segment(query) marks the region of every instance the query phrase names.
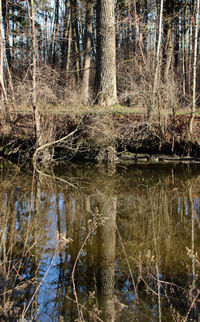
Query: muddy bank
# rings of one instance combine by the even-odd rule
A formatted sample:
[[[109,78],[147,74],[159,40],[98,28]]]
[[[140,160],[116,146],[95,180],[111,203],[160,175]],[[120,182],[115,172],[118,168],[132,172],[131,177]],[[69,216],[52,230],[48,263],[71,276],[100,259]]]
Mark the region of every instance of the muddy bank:
[[[199,126],[200,118],[196,117],[194,123],[194,134],[189,137],[188,128],[189,116],[180,116],[164,118],[161,121],[155,120],[149,123],[144,115],[116,113],[101,113],[67,114],[57,115],[41,114],[41,139],[43,146],[48,145],[48,147],[40,151],[38,157],[44,160],[44,150],[48,155],[48,160],[84,160],[102,162],[114,162],[119,160],[133,162],[168,162],[172,160],[183,162],[200,162],[200,146],[199,142],[200,132]],[[23,113],[13,116],[10,123],[5,123],[4,118],[0,119],[0,156],[12,159],[21,160],[32,158],[36,148],[35,144],[34,123],[33,117],[31,113]],[[66,136],[72,132],[75,133],[69,137]]]

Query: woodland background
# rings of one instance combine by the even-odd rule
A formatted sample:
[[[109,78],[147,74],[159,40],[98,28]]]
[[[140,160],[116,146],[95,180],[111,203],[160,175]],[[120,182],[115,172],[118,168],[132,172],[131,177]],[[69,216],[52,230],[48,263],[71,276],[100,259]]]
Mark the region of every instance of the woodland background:
[[[199,102],[199,74],[199,34],[198,30],[199,10],[199,0],[140,0],[124,1],[102,0],[95,1],[79,0],[59,0],[25,1],[1,0],[1,20],[0,41],[1,45],[0,62],[0,77],[2,97],[1,106],[8,113],[11,108],[20,109],[37,103],[44,106],[66,106],[91,105],[98,102],[102,103],[102,91],[101,76],[107,69],[116,74],[116,87],[113,100],[108,101],[103,97],[107,105],[117,104],[135,107],[140,111],[145,111],[149,116],[153,113],[170,113],[175,114],[179,108],[187,107],[191,108],[191,119]],[[107,61],[102,68],[102,52],[107,52]],[[102,46],[103,33],[107,34],[107,42]],[[107,27],[103,30],[102,26],[104,22]],[[114,46],[112,40],[114,36],[115,42]],[[111,18],[114,11],[114,19]],[[114,22],[114,33],[112,24]]]

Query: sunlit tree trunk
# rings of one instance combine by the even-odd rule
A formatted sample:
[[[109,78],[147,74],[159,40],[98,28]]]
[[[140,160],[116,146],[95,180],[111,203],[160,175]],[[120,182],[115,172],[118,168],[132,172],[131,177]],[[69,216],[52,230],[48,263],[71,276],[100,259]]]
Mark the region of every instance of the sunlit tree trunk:
[[[183,92],[183,96],[185,96],[186,95],[188,79],[187,76],[187,62],[188,58],[187,51],[187,33],[188,29],[187,22],[187,7],[186,4],[182,13],[182,53],[183,57],[182,62],[182,77],[183,81],[182,84]],[[186,3],[187,5],[187,0]]]
[[[82,95],[83,103],[86,105],[88,103],[90,96],[90,91],[89,84],[90,76],[91,58],[92,38],[92,24],[93,8],[94,4],[89,2],[88,2],[87,6],[86,17],[86,24],[85,29],[86,27],[85,38],[85,56],[84,61],[83,80],[83,86]]]
[[[41,136],[40,121],[40,117],[37,105],[36,88],[36,71],[37,73],[36,57],[37,53],[36,52],[36,39],[35,20],[34,2],[35,1],[31,0],[31,14],[30,19],[31,17],[32,36],[32,105],[34,113],[35,121],[35,125],[36,145],[39,146],[40,146],[41,142],[40,141]]]
[[[70,56],[71,50],[72,34],[72,26],[71,22],[70,22],[68,30],[68,41],[67,50],[66,65],[66,76],[68,75],[70,63]]]
[[[67,61],[67,57],[68,45],[69,37],[71,37],[71,35],[69,35],[69,30],[68,26],[70,23],[70,10],[69,1],[67,0],[65,0],[65,9],[63,25],[63,31],[61,51],[62,52],[61,61],[61,69],[64,70],[66,69]]]
[[[3,32],[2,27],[2,0],[0,0],[0,76],[1,94],[1,109],[3,104],[6,114],[6,120],[9,121],[10,119],[8,104],[7,92],[6,89],[4,79],[4,67],[3,63],[4,51]]]
[[[12,61],[10,46],[10,42],[9,39],[10,35],[9,20],[9,2],[8,0],[4,0],[2,3],[3,5],[2,9],[3,21],[4,28],[5,44],[5,51],[7,59],[7,62],[10,69]]]
[[[189,13],[189,23],[187,22],[185,22],[189,24],[189,32],[187,36],[186,35],[186,40],[188,49],[187,60],[187,66],[186,70],[188,77],[188,89],[190,93],[191,91],[192,83],[192,79],[193,61],[192,61],[194,46],[194,25],[194,7],[191,3]],[[194,4],[194,1],[193,2]]]
[[[197,53],[198,39],[199,21],[199,0],[196,0],[196,4],[195,21],[194,35],[194,39],[193,62],[193,91],[192,102],[192,106],[190,115],[189,128],[190,134],[194,133],[193,132],[193,128],[194,114],[196,110],[196,83],[197,65]]]
[[[72,31],[71,29],[72,35],[73,54],[72,60],[73,62],[73,66],[75,73],[77,83],[79,83],[80,79],[80,50],[79,46],[80,44],[79,37],[80,39],[78,24],[78,4],[77,0],[73,0],[72,2],[71,0],[71,25]]]
[[[160,7],[159,24],[158,39],[156,55],[156,67],[154,79],[153,90],[153,96],[151,104],[152,105],[148,107],[147,116],[147,118],[150,119],[152,115],[152,113],[155,109],[155,101],[157,88],[159,79],[160,71],[160,54],[161,44],[162,28],[163,10],[163,0],[160,0]]]
[[[166,2],[165,7],[164,27],[163,28],[164,48],[163,62],[164,70],[164,79],[165,83],[167,83],[169,79],[169,73],[172,61],[173,55],[173,48],[174,44],[173,43],[172,24],[173,15],[174,11],[174,7],[175,5],[174,0],[169,1],[171,2]]]
[[[97,18],[97,23],[100,23],[100,29],[98,25],[97,28],[100,32],[100,39],[101,37],[100,46],[100,74],[99,91],[98,95],[99,97],[99,101],[102,105],[109,106],[114,105],[117,101],[116,73],[116,55],[115,32],[115,23],[114,0],[98,0],[98,5],[100,10],[97,10],[97,15],[100,15]]]
[[[54,30],[54,37],[53,54],[53,66],[55,66],[57,62],[57,52],[58,36],[59,20],[59,0],[55,0],[55,13]]]

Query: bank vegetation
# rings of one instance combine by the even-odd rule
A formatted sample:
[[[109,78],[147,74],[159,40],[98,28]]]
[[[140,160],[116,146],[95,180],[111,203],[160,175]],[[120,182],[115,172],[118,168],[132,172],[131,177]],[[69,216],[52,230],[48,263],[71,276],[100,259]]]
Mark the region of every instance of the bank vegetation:
[[[107,132],[102,132],[107,118],[113,110],[115,115],[122,110],[122,120],[127,119],[127,131],[132,120],[132,136],[140,130],[142,137],[149,137],[149,130],[157,134],[152,144],[152,154],[158,145],[163,146],[163,141],[172,145],[172,153],[179,143],[180,130],[186,146],[194,144],[198,147],[198,116],[195,120],[198,111],[199,97],[199,52],[198,48],[199,32],[199,0],[167,1],[163,0],[125,1],[102,0],[96,1],[65,1],[61,0],[49,1],[26,1],[0,0],[0,64],[1,108],[1,142],[11,128],[14,133],[29,129],[32,137],[32,127],[34,127],[33,154],[40,147],[60,139],[76,129],[72,126],[58,130],[70,114],[70,123],[78,124],[76,137],[81,127],[85,132],[88,116],[94,124],[95,109],[99,109],[103,115],[103,119],[97,115],[95,126],[104,137],[108,137]],[[44,160],[49,159],[55,144],[52,144],[51,151],[45,154]],[[108,121],[112,137],[113,114]],[[182,142],[177,151],[181,150],[186,154],[190,153],[187,148],[182,148]],[[174,129],[182,125],[178,133],[174,133]],[[19,121],[23,118],[23,125],[19,129]],[[140,116],[133,116],[135,109]],[[80,114],[74,121],[74,114]],[[96,150],[100,144],[99,140],[96,144]],[[181,113],[186,117],[177,117]],[[60,110],[64,116],[61,120]],[[85,121],[77,121],[78,117]],[[137,135],[133,140],[137,141]]]

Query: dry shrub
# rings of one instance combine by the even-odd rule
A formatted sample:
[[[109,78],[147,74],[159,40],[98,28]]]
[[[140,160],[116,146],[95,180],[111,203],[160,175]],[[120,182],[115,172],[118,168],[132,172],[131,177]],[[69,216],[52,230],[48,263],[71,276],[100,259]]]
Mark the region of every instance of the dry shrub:
[[[75,83],[72,76],[68,81],[65,80],[60,71],[54,68],[49,65],[43,65],[37,68],[36,80],[36,84],[37,100],[38,104],[43,106],[48,105],[52,106],[65,104],[69,105],[73,105],[77,103],[80,105],[80,90]],[[19,75],[15,77],[14,81],[15,95],[16,105],[22,108],[26,108],[31,105],[32,93],[32,71],[30,66],[21,77]]]
[[[88,123],[86,128],[87,136],[88,139],[91,145],[98,146],[102,148],[109,146],[115,146],[116,139],[117,135],[117,132],[114,126],[114,123],[112,117],[109,113],[101,113],[94,116],[91,116]]]
[[[60,77],[60,72],[48,65],[44,65],[37,68],[36,81],[36,86],[37,100],[38,104],[43,105],[52,105],[54,106],[61,103],[63,94],[62,81]],[[16,105],[24,109],[31,105],[32,93],[32,74],[31,67],[28,67],[26,72],[21,77],[17,76],[14,80],[15,96],[16,101]]]
[[[128,146],[131,146],[137,149],[142,148],[145,146],[146,148],[150,148],[158,146],[160,142],[160,138],[154,126],[149,123],[145,122],[137,122],[130,125],[125,128],[124,127],[121,133],[121,138],[125,149],[127,145]]]
[[[59,104],[61,99],[60,100],[61,94],[61,87],[59,83],[60,81],[60,72],[48,65],[44,65],[39,68],[38,67],[36,76],[37,78],[37,100],[39,103],[46,104],[50,104],[52,105]]]
[[[37,103],[44,109],[47,105],[47,108],[53,108],[56,106],[62,106],[66,107],[71,106],[81,106],[81,86],[77,86],[74,76],[70,74],[67,80],[60,70],[54,68],[49,65],[42,65],[37,68],[36,81],[36,85]],[[15,96],[17,108],[19,105],[21,109],[26,109],[31,106],[32,94],[32,72],[30,66],[25,73],[21,77],[18,75],[14,80]]]
[[[154,100],[153,99],[154,77],[155,73],[154,62],[153,57],[149,57],[149,60],[144,63],[137,59],[121,63],[118,68],[118,84],[119,100],[120,104],[147,110],[150,105],[151,107],[154,101],[153,109],[155,113],[170,112],[175,113],[178,107],[182,96],[181,89],[182,84],[180,79],[176,76],[173,70],[170,70],[169,77],[167,81],[162,79],[162,75],[160,76],[160,80],[157,87]]]
[[[63,92],[63,96],[62,105],[67,106],[73,106],[73,108],[80,108],[82,105],[81,101],[82,93],[81,94],[82,89],[81,86],[78,86],[74,78],[69,78],[66,85],[64,88]]]
[[[147,69],[141,68],[141,66],[137,60],[134,60],[125,62],[119,64],[118,71],[118,84],[119,100],[120,104],[135,107],[135,106],[142,109],[146,108],[150,104],[152,93],[151,94],[152,84],[152,73]]]

